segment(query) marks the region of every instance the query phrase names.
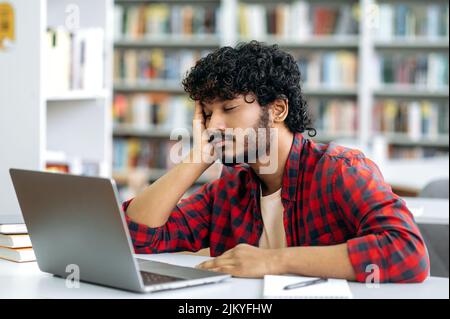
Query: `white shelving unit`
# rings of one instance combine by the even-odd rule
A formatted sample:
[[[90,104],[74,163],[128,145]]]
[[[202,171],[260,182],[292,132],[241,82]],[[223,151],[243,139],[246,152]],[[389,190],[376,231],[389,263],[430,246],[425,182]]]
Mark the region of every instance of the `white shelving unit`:
[[[160,47],[167,48],[183,48],[187,47],[192,48],[201,48],[220,47],[220,40],[213,36],[191,37],[181,36],[179,37],[171,36],[165,38],[149,39],[136,40],[128,39],[123,39],[115,41],[114,45],[117,47],[136,48]]]
[[[112,148],[112,117],[111,112],[113,27],[112,22],[113,0],[9,0],[15,11],[16,40],[12,48],[0,52],[0,133],[1,138],[0,175],[0,214],[20,214],[19,208],[8,171],[10,167],[38,170],[45,170],[49,153],[56,152],[64,155],[68,161],[78,161],[94,163],[99,166],[99,176],[111,176]],[[77,90],[47,94],[51,89],[46,86],[46,73],[50,62],[46,54],[46,28],[64,27],[70,10],[74,5],[79,11],[79,28],[103,28],[105,38],[97,40],[104,42],[104,69],[102,90],[96,91]]]
[[[84,90],[70,90],[72,91],[62,92],[56,95],[49,94],[46,98],[47,102],[68,101],[94,100],[101,99],[106,99],[111,93],[107,90],[96,91],[94,92]]]

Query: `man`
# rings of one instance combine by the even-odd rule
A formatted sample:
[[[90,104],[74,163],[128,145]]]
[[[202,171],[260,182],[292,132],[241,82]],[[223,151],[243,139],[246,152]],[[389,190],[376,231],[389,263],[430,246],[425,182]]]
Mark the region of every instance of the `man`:
[[[154,253],[180,251],[197,251],[208,246],[214,259],[200,264],[200,268],[223,272],[242,277],[261,277],[266,274],[292,273],[306,276],[342,278],[364,282],[369,275],[381,282],[421,282],[428,276],[429,262],[423,240],[411,214],[403,202],[384,181],[376,165],[358,151],[344,148],[334,144],[317,144],[303,137],[301,133],[311,130],[306,104],[300,86],[300,72],[292,56],[282,51],[276,46],[269,46],[253,41],[233,48],[224,47],[199,60],[183,81],[184,89],[196,103],[194,124],[199,124],[201,133],[194,133],[194,146],[187,158],[133,199],[123,204],[135,250],[139,253]],[[198,192],[179,202],[180,198],[213,161],[206,161],[204,155],[221,158],[225,165],[220,178],[203,186]],[[233,145],[237,138],[229,129],[245,130],[249,128],[276,131],[275,137],[269,134],[248,134],[243,146]],[[266,149],[271,149],[270,158],[276,161],[275,169],[263,172]],[[264,147],[255,149],[254,143],[265,139]]]

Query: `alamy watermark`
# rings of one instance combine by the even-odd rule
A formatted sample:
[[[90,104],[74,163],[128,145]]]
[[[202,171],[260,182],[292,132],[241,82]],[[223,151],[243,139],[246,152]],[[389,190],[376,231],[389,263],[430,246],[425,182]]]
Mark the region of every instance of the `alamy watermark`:
[[[365,282],[367,288],[379,288],[380,286],[380,269],[378,265],[374,264],[371,264],[366,266],[365,272],[368,273]]]
[[[65,11],[66,15],[65,22],[65,26],[68,31],[73,32],[79,29],[80,27],[80,9],[78,5],[74,3],[71,3],[66,6]]]
[[[70,264],[66,266],[65,272],[68,273],[65,282],[66,287],[70,289],[76,288],[80,288],[80,269],[78,265],[74,264]]]

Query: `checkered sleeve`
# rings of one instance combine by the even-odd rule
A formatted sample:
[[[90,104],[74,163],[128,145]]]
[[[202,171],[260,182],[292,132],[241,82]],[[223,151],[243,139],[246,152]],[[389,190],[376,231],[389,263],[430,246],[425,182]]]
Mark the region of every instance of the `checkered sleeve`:
[[[356,275],[356,280],[362,282],[375,279],[379,275],[379,282],[421,282],[427,278],[429,270],[429,259],[423,239],[411,213],[407,208],[403,200],[393,193],[391,188],[384,180],[377,166],[371,161],[363,156],[340,161],[335,169],[334,180],[334,196],[338,205],[356,234],[356,237],[347,241],[348,253]]]
[[[124,202],[122,206],[133,244],[136,253],[144,254],[170,252],[183,251],[197,251],[204,248],[209,247],[210,211],[211,211],[211,194],[214,190],[214,182],[204,185],[195,193],[179,202],[171,213],[167,223],[159,227],[153,228],[135,222],[125,213],[132,199]]]

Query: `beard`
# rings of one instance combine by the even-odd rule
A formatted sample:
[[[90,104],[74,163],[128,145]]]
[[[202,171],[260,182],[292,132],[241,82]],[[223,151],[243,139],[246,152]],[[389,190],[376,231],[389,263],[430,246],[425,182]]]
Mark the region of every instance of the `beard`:
[[[270,138],[269,115],[269,107],[261,107],[260,115],[256,124],[253,127],[249,128],[257,134],[253,135],[249,134],[243,136],[243,150],[237,150],[238,146],[236,142],[237,140],[236,136],[223,134],[222,136],[222,140],[232,142],[232,145],[224,145],[215,150],[219,153],[218,159],[219,158],[223,165],[231,167],[244,163],[256,163],[262,152],[268,153],[270,149]],[[259,145],[260,141],[265,141],[264,145]],[[232,154],[226,153],[231,150]]]

